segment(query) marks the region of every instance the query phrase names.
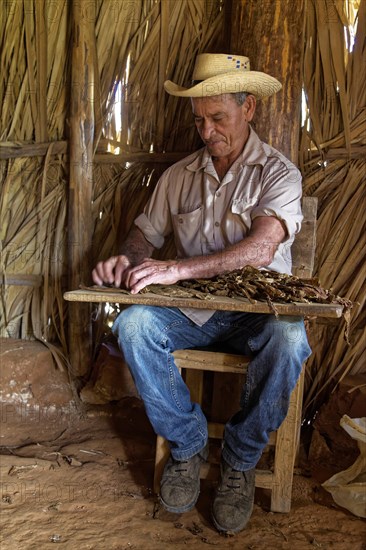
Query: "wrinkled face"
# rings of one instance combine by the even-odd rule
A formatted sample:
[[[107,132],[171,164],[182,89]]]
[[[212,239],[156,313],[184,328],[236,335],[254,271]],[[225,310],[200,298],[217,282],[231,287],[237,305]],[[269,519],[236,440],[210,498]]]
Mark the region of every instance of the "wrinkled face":
[[[248,122],[252,119],[255,108],[255,100],[253,96],[248,96],[243,105],[239,106],[232,95],[228,94],[202,98],[192,98],[192,108],[197,129],[201,138],[212,156],[218,158],[237,158],[242,151],[249,134],[249,127]]]

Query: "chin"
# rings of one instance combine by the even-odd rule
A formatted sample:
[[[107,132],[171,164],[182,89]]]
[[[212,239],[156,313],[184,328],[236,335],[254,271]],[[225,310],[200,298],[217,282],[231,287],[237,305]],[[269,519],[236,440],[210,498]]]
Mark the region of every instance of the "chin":
[[[225,156],[227,154],[225,150],[220,146],[207,146],[207,148],[209,152],[212,156],[219,157]]]

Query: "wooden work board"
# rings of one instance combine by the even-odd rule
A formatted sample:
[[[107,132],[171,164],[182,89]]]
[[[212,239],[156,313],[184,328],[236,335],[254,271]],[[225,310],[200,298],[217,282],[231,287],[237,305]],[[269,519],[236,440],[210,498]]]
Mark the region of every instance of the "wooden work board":
[[[92,289],[82,289],[64,292],[64,299],[68,301],[77,302],[91,302],[95,303],[106,302],[123,304],[128,305],[137,304],[164,307],[192,308],[201,309],[272,314],[276,311],[280,315],[290,315],[323,317],[334,318],[340,318],[343,313],[343,306],[335,303],[305,303],[295,302],[285,303],[273,302],[273,308],[265,301],[258,301],[252,302],[245,298],[238,297],[232,298],[221,296],[207,295],[207,299],[191,297],[171,296],[156,294],[150,292],[135,294],[106,287]]]

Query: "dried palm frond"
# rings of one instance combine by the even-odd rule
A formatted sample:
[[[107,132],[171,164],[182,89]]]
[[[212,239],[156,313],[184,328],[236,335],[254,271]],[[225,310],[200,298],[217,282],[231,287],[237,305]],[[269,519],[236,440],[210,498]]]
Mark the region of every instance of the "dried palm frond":
[[[0,100],[1,141],[0,180],[0,268],[1,280],[0,297],[0,336],[19,338],[37,338],[51,346],[58,364],[67,363],[67,332],[68,310],[62,295],[68,280],[67,249],[72,246],[73,236],[67,236],[68,162],[67,147],[71,86],[78,86],[78,82],[71,82],[71,47],[70,3],[65,0],[6,0],[0,24],[1,47]],[[144,205],[165,165],[134,163],[133,152],[164,150],[168,141],[173,150],[193,149],[197,143],[187,141],[187,134],[194,135],[189,102],[181,102],[174,113],[166,109],[168,98],[162,90],[162,81],[175,72],[187,71],[195,53],[213,45],[220,49],[223,20],[222,1],[184,0],[177,2],[149,0],[120,1],[110,0],[95,0],[81,3],[84,17],[91,17],[95,7],[95,39],[92,45],[95,79],[90,94],[95,116],[95,137],[94,150],[105,151],[106,142],[111,141],[110,151],[118,149],[132,154],[130,163],[94,165],[92,217],[94,228],[91,264],[113,253],[119,236],[123,237]],[[42,142],[54,142],[45,156],[33,156]],[[119,121],[116,107],[118,86],[122,94],[123,104]],[[176,132],[177,126],[185,130]],[[7,160],[9,150],[12,158]]]
[[[317,251],[316,274],[325,286],[359,305],[353,309],[350,327],[351,346],[347,346],[342,337],[342,328],[330,324],[313,323],[311,338],[313,353],[307,364],[307,375],[305,387],[305,406],[308,417],[312,418],[322,401],[344,376],[365,371],[365,310],[366,219],[361,205],[364,200],[366,164],[365,147],[366,82],[364,77],[362,56],[365,48],[366,4],[364,0],[341,2],[336,1],[322,2],[312,0],[307,3],[305,34],[304,69],[305,94],[307,102],[306,119],[302,132],[300,151],[300,163],[304,176],[304,194],[317,196],[319,200],[319,217],[317,235]]]

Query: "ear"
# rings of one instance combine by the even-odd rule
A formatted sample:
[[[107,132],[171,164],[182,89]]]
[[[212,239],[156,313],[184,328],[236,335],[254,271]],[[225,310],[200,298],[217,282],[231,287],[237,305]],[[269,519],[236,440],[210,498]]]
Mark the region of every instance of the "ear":
[[[246,119],[249,123],[253,118],[255,112],[256,106],[256,99],[254,95],[248,95],[243,105],[244,111],[246,118]]]

